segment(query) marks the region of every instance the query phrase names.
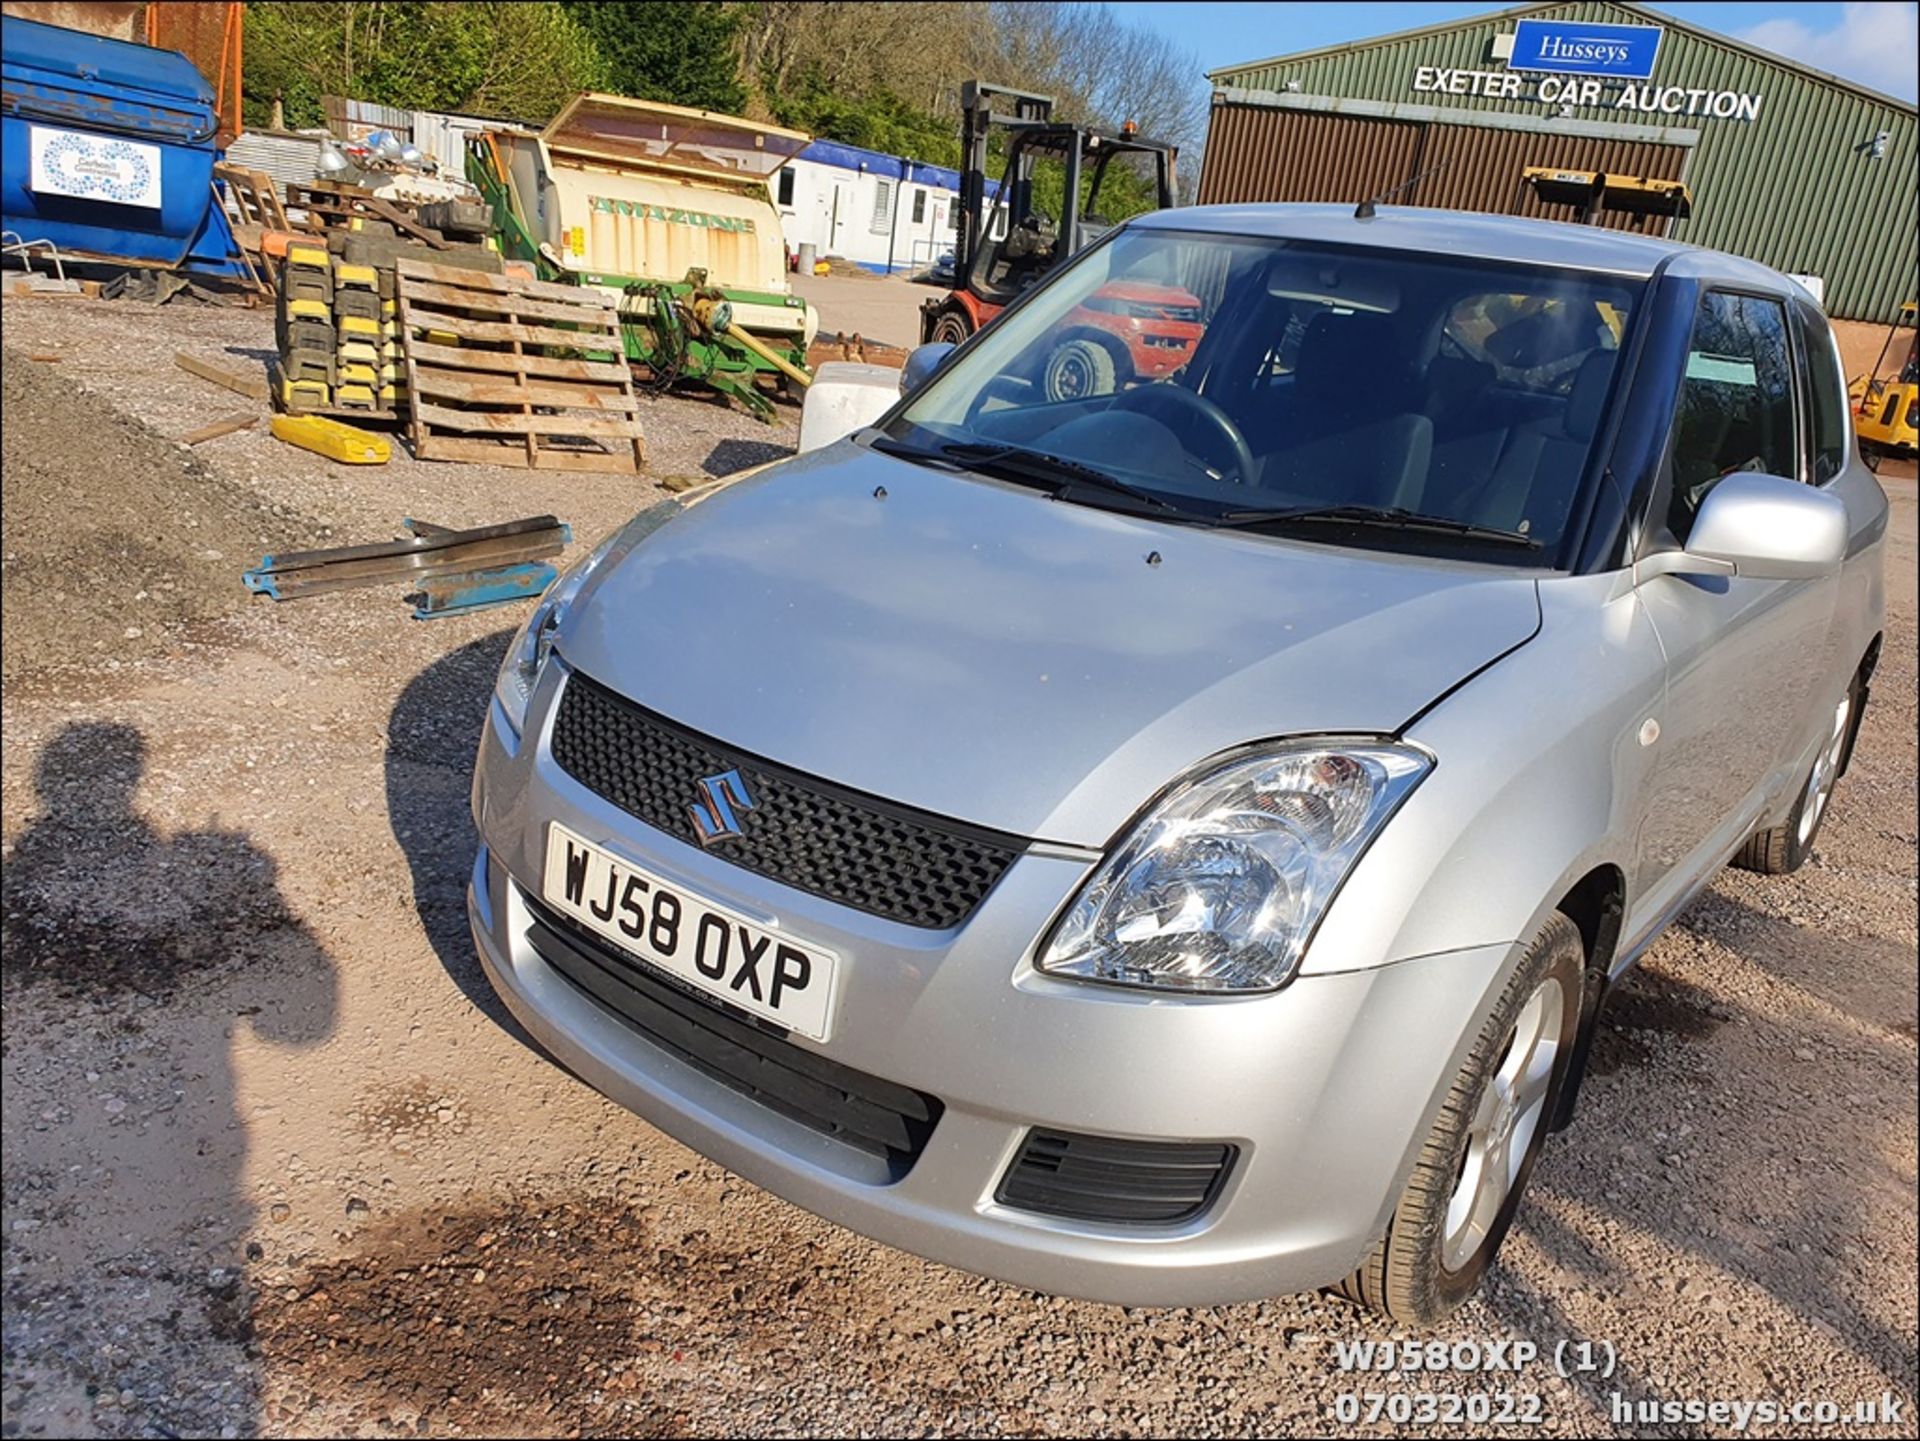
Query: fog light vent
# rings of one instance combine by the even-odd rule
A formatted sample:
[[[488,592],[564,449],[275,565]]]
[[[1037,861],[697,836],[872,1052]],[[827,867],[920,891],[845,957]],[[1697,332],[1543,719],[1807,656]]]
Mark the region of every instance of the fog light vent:
[[[1226,1143],[1135,1141],[1042,1130],[1031,1130],[996,1192],[996,1201],[1012,1208],[1078,1220],[1123,1224],[1169,1224],[1201,1214],[1219,1194],[1238,1152]]]

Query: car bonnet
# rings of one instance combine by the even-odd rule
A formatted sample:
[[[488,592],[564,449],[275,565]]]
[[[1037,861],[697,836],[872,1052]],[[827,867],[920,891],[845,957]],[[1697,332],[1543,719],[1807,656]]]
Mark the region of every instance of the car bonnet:
[[[1263,738],[1330,733],[1392,734],[1449,689],[1533,635],[1540,624],[1535,582],[1528,573],[1169,524],[1053,500],[1040,492],[931,469],[843,442],[710,493],[592,580],[558,642],[565,663],[724,746],[913,807],[1018,835],[1076,845],[1103,845],[1152,794],[1208,756]]]

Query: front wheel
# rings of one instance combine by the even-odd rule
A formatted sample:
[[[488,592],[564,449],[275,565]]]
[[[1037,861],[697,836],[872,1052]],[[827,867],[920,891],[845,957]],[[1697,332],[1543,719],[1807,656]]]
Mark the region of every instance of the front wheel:
[[[1043,371],[1043,391],[1048,401],[1080,400],[1114,394],[1118,384],[1116,367],[1112,355],[1099,343],[1082,337],[1063,342],[1050,354]]]
[[[935,320],[928,343],[943,343],[957,346],[965,343],[973,333],[973,328],[965,312],[958,309],[949,309],[940,314]]]
[[[1402,1324],[1429,1328],[1442,1320],[1474,1291],[1509,1228],[1548,1131],[1573,1052],[1580,1019],[1585,956],[1580,934],[1568,916],[1555,912],[1537,934],[1486,1021],[1416,1160],[1385,1234],[1358,1268],[1339,1286],[1340,1293]]]

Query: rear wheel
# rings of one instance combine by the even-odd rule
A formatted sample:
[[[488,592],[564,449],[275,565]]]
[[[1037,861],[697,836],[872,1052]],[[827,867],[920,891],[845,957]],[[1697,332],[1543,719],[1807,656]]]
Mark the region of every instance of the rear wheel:
[[[934,323],[929,343],[963,344],[974,332],[970,321],[965,312],[957,309],[949,309],[938,316]]]
[[[1468,1060],[1455,1080],[1418,1158],[1385,1235],[1339,1290],[1343,1295],[1406,1325],[1431,1326],[1441,1321],[1475,1289],[1507,1232],[1548,1131],[1573,1051],[1581,1013],[1584,950],[1578,929],[1566,915],[1555,912],[1537,934],[1480,1031]]]
[[[1787,874],[1800,868],[1811,854],[1813,843],[1824,820],[1837,781],[1845,760],[1861,697],[1861,684],[1857,676],[1831,714],[1831,727],[1800,790],[1795,806],[1782,825],[1755,832],[1732,859],[1735,866],[1765,874]]]

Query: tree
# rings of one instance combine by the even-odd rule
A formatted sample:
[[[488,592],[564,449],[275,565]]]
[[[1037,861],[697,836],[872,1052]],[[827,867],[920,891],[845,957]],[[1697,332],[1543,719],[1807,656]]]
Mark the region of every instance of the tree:
[[[705,0],[690,0],[686,3],[620,3],[616,0],[563,0],[566,11],[592,37],[605,60],[609,87],[618,94],[729,113],[740,111],[747,97],[739,77],[735,43],[742,16],[736,6]]]
[[[592,38],[556,0],[531,0],[527,3],[425,3],[415,0],[326,0],[322,3],[250,3],[246,33],[245,100],[249,120],[263,123],[276,97],[284,103],[287,124],[297,127],[323,125],[322,95],[336,95],[406,108],[476,113],[533,122],[545,121],[574,93],[604,84],[605,66]]]

